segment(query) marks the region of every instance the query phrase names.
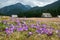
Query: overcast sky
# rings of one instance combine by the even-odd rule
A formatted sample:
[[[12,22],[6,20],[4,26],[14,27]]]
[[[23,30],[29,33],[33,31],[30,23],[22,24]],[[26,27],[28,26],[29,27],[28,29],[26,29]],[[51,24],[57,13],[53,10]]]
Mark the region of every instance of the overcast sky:
[[[33,7],[34,6],[40,6],[41,7],[54,2],[58,0],[0,0],[0,8],[6,6],[13,5],[11,4],[21,3],[25,5],[29,5]]]

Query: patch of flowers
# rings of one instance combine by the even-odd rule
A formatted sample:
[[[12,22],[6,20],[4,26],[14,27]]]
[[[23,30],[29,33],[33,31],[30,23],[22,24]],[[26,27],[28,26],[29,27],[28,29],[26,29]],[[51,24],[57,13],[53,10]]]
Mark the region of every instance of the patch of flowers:
[[[4,32],[5,30],[6,35],[10,35],[14,33],[15,32],[27,32],[27,35],[28,37],[32,35],[37,34],[38,36],[38,34],[42,35],[46,34],[47,36],[51,36],[55,34],[59,36],[60,34],[60,30],[56,29],[49,25],[45,24],[41,24],[40,20],[39,23],[37,20],[34,24],[31,19],[30,21],[29,19],[28,23],[27,20],[23,20],[15,19],[9,19],[11,20],[6,20],[8,21],[4,20],[0,22],[8,27],[5,27]]]

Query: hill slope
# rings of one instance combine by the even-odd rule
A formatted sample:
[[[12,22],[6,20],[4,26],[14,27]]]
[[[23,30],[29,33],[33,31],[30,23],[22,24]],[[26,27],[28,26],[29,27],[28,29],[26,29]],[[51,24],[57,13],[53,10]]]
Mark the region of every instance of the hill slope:
[[[16,14],[24,12],[30,9],[32,7],[28,7],[28,5],[24,5],[20,3],[18,3],[13,5],[7,6],[5,7],[0,9],[0,12],[6,15]]]
[[[57,1],[51,4],[47,5],[43,7],[35,7],[26,12],[27,13],[29,13],[25,16],[28,16],[28,14],[30,18],[31,15],[36,17],[40,17],[42,14],[43,13],[47,12],[52,14],[53,17],[54,15],[54,17],[58,15],[60,15],[60,0],[58,1]]]

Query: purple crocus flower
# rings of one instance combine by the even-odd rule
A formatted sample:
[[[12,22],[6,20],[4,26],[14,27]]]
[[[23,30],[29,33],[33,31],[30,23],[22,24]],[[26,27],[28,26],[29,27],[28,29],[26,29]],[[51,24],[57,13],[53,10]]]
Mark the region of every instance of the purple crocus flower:
[[[12,24],[9,26],[14,28],[14,25]]]
[[[11,29],[7,28],[6,27],[5,31],[7,35],[11,35],[10,34],[14,32],[9,30]]]
[[[57,30],[55,31],[58,37],[60,37],[60,30]]]
[[[10,26],[11,31],[12,30],[16,29],[15,28],[15,27],[12,23]]]
[[[16,31],[23,31],[23,28],[21,27],[16,29],[18,30]]]
[[[10,25],[10,27],[9,28],[5,28],[7,29],[5,30],[8,35],[14,32],[14,25]]]
[[[20,20],[16,19],[16,22],[19,23],[20,23]]]
[[[7,35],[10,35],[12,33],[8,30],[5,31]]]
[[[41,31],[40,30],[36,30],[37,33],[41,34]]]
[[[31,27],[32,29],[34,26],[34,24],[32,24]]]
[[[14,29],[13,28],[9,28],[10,31],[14,31]]]
[[[60,37],[60,30],[58,30],[58,37]]]
[[[46,24],[42,24],[42,27],[46,28],[48,26]]]
[[[23,28],[26,32],[28,29],[28,27],[23,27]]]
[[[32,28],[36,28],[36,25],[32,24],[31,27]]]
[[[57,30],[54,32],[59,33],[60,33],[60,30]]]
[[[31,35],[34,33],[30,32],[27,34]]]
[[[28,32],[27,38],[31,36],[33,33],[32,32]]]
[[[46,29],[45,33],[49,36],[51,36],[53,33],[54,32],[50,29]]]
[[[23,26],[23,30],[27,31],[28,30],[28,26],[25,24],[21,25]]]
[[[53,31],[49,30],[45,29],[47,28],[41,28],[35,31],[38,33],[43,34],[53,33],[51,32]]]
[[[39,26],[34,27],[37,29],[38,29],[41,27]]]
[[[29,27],[25,24],[22,24],[23,27]]]
[[[20,26],[21,24],[22,23],[18,22],[17,25]]]
[[[46,30],[46,28],[42,28],[38,29],[41,31],[41,34],[44,34]]]
[[[58,33],[58,30],[54,31],[57,33]]]
[[[17,30],[18,26],[17,25],[13,28],[16,30]]]
[[[32,24],[31,27],[32,28],[34,28],[39,29],[40,27],[40,25],[36,25]]]
[[[44,31],[40,28],[41,29],[36,30],[37,33],[42,34],[43,32]]]

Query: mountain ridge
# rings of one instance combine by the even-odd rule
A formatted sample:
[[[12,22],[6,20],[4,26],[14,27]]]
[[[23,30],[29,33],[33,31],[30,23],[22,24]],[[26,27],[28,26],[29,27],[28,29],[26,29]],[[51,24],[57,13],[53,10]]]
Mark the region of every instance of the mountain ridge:
[[[60,0],[58,1],[57,1],[51,4],[47,5],[43,7],[35,7],[26,12],[27,14],[28,12],[27,18],[28,16],[28,15],[32,15],[37,17],[41,17],[42,13],[51,13],[53,15],[51,16],[57,17],[55,16],[60,15]]]
[[[47,5],[43,7],[38,7],[38,6],[36,6],[32,8],[32,7],[29,6],[29,5],[25,5],[18,3],[17,4],[13,5],[13,7],[11,6],[12,8],[10,8],[10,6],[8,6],[7,11],[6,11],[6,9],[3,8],[3,10],[5,10],[4,12],[6,11],[7,12],[7,14],[9,13],[11,15],[11,14],[18,14],[20,16],[21,15],[22,16],[23,15],[23,16],[27,16],[27,17],[31,15],[31,16],[39,16],[40,17],[42,15],[42,13],[48,12],[47,13],[51,13],[53,15],[57,16],[57,15],[60,15],[60,11],[59,10],[60,9],[60,0],[57,1],[51,4]],[[11,9],[11,11],[9,11],[8,9]],[[13,10],[13,8],[15,9]],[[21,14],[23,14],[21,15]]]
[[[18,14],[19,12],[23,12],[28,10],[32,7],[28,7],[27,5],[27,7],[24,5],[20,3],[16,3],[16,4],[4,7],[0,9],[0,12],[4,14],[8,15],[9,12],[9,15],[14,14]]]

